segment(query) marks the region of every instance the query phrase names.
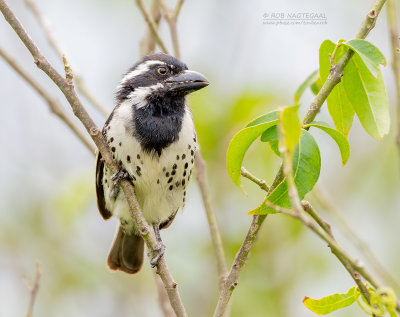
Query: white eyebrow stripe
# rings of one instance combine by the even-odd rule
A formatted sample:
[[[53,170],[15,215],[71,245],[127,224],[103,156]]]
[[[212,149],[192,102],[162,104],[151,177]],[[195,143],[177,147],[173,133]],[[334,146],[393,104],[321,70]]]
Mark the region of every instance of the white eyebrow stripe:
[[[157,60],[149,60],[139,65],[132,71],[125,75],[123,79],[121,80],[120,85],[121,86],[133,78],[148,71],[149,70],[149,66],[154,65],[165,65],[165,62],[164,62]]]

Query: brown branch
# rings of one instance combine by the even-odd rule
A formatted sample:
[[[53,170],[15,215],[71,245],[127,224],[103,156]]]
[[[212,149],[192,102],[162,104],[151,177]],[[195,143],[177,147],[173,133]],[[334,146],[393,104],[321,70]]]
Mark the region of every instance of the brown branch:
[[[177,3],[176,7],[175,8],[175,16],[178,17],[181,9],[183,5],[184,1],[185,0],[178,0]]]
[[[238,284],[238,279],[241,272],[248,259],[249,253],[258,236],[258,233],[261,227],[261,225],[266,216],[254,216],[251,224],[247,234],[243,243],[239,251],[236,255],[233,263],[229,273],[225,281],[224,286],[222,290],[213,316],[216,317],[220,317],[224,316],[230,300],[231,295]]]
[[[217,265],[219,277],[219,284],[221,290],[222,288],[228,271],[222,243],[222,240],[218,226],[215,213],[212,206],[211,201],[211,196],[207,178],[206,164],[202,156],[200,151],[197,151],[195,157],[195,174],[200,190],[202,196],[203,204],[205,209],[209,227],[214,250],[216,257],[217,261]]]
[[[328,223],[319,216],[314,210],[309,202],[305,200],[304,199],[301,203],[303,208],[305,212],[307,212],[322,229],[333,239],[335,239],[334,238],[330,224]]]
[[[48,94],[28,73],[24,71],[18,63],[8,54],[0,47],[0,55],[14,70],[16,72],[41,96],[48,105],[50,111],[61,119],[73,132],[82,142],[88,149],[93,155],[96,149],[93,144],[83,133],[63,109],[59,102],[53,97]]]
[[[157,288],[158,298],[158,302],[162,312],[165,317],[174,317],[176,316],[173,309],[172,310],[171,304],[169,300],[168,295],[160,278],[153,270],[154,274],[155,282]]]
[[[306,202],[301,203],[294,179],[292,167],[293,166],[292,157],[292,153],[285,146],[285,140],[286,136],[281,123],[278,127],[280,146],[279,150],[283,159],[283,170],[288,190],[288,194],[293,210],[292,217],[298,219],[306,226],[313,231],[320,237],[327,242],[332,252],[344,266],[358,286],[362,295],[371,306],[371,299],[367,289],[361,279],[359,274],[351,264],[351,260],[349,256],[345,254],[344,250],[339,247],[334,238],[330,226],[320,218],[310,204]],[[303,206],[305,206],[306,210],[321,228],[318,227],[305,216],[305,211]]]
[[[179,59],[180,57],[180,49],[177,30],[177,20],[183,1],[179,1],[175,10],[174,11],[169,8],[165,1],[166,0],[160,0],[160,3],[163,9],[164,13],[165,20],[166,20],[169,26],[171,37],[171,39],[175,56]]]
[[[140,52],[141,56],[142,56],[146,55],[155,50],[156,43],[154,39],[153,35],[149,27],[148,27],[146,32],[140,42]],[[153,0],[153,2],[151,8],[151,15],[156,27],[158,28],[160,22],[162,17],[160,7],[160,0]]]
[[[48,20],[40,11],[33,0],[25,0],[25,3],[31,11],[35,17],[45,35],[47,40],[49,44],[60,58],[66,54],[53,32],[50,24]],[[76,67],[74,67],[75,71],[74,75],[77,89],[94,107],[96,109],[106,117],[109,115],[109,111],[102,104],[90,91],[87,87],[81,75],[76,71]]]
[[[6,20],[14,30],[31,54],[34,59],[35,64],[50,77],[63,93],[71,106],[74,113],[82,123],[99,149],[105,162],[113,173],[118,172],[118,167],[117,163],[113,161],[111,153],[107,143],[100,131],[86,111],[78,97],[72,84],[68,83],[66,79],[61,76],[48,61],[35,44],[25,30],[15,15],[4,0],[0,0],[0,9]],[[131,182],[127,180],[122,180],[120,184],[130,207],[130,213],[141,236],[150,250],[155,249],[157,245],[155,234],[144,218],[134,192],[134,188]],[[177,285],[174,281],[165,261],[165,257],[162,257],[159,262],[157,272],[161,278],[167,291],[171,304],[177,316],[187,316],[187,315],[178,291]]]
[[[158,31],[157,25],[156,25],[143,3],[142,0],[136,0],[136,3],[142,14],[157,43],[165,54],[169,54],[168,50],[163,42],[161,37]]]
[[[335,68],[331,70],[330,74],[314,100],[311,104],[303,122],[305,124],[312,122],[328,96],[335,86],[339,83],[343,69],[347,64],[352,56],[351,53],[345,53],[338,63]],[[255,215],[252,222],[245,239],[235,259],[234,263],[243,263],[242,267],[245,263],[249,252],[257,238],[259,230],[267,215]],[[218,301],[214,315],[214,317],[223,315],[229,301],[234,288],[232,290],[232,279],[236,284],[239,276],[236,266],[232,266],[231,270],[228,275],[226,283]],[[355,38],[364,39],[373,28],[380,12],[386,0],[375,0],[373,7],[368,13],[359,30]],[[272,186],[271,184],[272,191],[283,179],[282,167],[275,176]],[[269,192],[271,194],[271,188]]]
[[[231,268],[224,284],[224,288],[222,289],[213,317],[220,317],[224,316],[230,301],[231,296],[238,283],[238,280],[241,272],[248,259],[249,253],[256,241],[258,237],[258,233],[267,215],[255,215],[252,219],[251,225],[241,246],[235,258]],[[283,172],[281,167],[275,179],[275,180],[269,189],[268,194],[272,192],[279,184],[277,180],[281,178]]]
[[[397,121],[396,144],[398,149],[399,159],[400,157],[400,62],[399,35],[397,17],[396,5],[396,1],[392,0],[388,0],[386,8],[387,10],[387,15],[390,37],[391,44],[392,50],[392,55],[391,64],[394,76],[396,89],[396,105]]]
[[[337,248],[332,247],[332,242],[336,243],[331,227],[328,223],[319,216],[311,205],[308,201],[302,201],[302,209],[310,215],[315,221],[327,234],[330,239],[330,242],[327,241],[328,245],[332,252],[339,260],[348,272],[355,282],[359,288],[361,293],[365,298],[370,305],[370,296],[366,287],[360,275],[354,267],[349,259],[344,255],[340,252],[337,251]],[[303,219],[297,218],[305,224],[307,223],[308,227],[319,235],[316,231],[316,227]],[[357,261],[359,264],[359,260],[354,260]]]
[[[313,190],[313,196],[320,207],[330,214],[339,225],[343,232],[348,238],[348,239],[354,243],[359,251],[364,255],[367,260],[372,266],[377,273],[387,284],[392,286],[396,291],[398,293],[400,293],[400,285],[382,264],[379,260],[374,254],[366,243],[358,236],[341,215],[335,206],[321,189],[320,187],[316,186]]]
[[[28,309],[26,315],[26,317],[32,317],[33,311],[34,306],[39,288],[41,275],[40,267],[40,263],[36,261],[36,273],[34,283],[32,286],[26,279],[24,279],[25,283],[28,288],[30,292],[30,299]]]

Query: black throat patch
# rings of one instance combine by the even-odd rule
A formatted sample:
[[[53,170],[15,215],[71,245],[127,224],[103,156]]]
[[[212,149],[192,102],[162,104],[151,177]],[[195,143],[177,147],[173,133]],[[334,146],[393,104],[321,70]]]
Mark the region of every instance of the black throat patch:
[[[182,128],[182,124],[185,111],[184,97],[180,96],[156,97],[152,98],[146,106],[134,110],[135,135],[139,141],[143,150],[147,152],[155,151],[161,157],[162,150],[174,142],[178,141],[180,132]]]

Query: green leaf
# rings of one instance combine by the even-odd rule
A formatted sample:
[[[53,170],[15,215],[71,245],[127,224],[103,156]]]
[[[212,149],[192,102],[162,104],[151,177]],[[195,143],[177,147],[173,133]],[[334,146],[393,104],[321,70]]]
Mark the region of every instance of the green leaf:
[[[336,129],[347,137],[351,129],[355,113],[344,88],[342,82],[337,84],[329,95],[327,99],[328,110],[333,120]],[[330,63],[330,55],[333,52],[336,45],[332,42],[326,39],[321,45],[319,51],[319,67],[321,81],[325,82],[328,77],[331,66]],[[335,56],[335,62],[337,62],[344,53],[346,49],[342,46],[337,49]]]
[[[276,125],[275,125],[263,132],[263,133],[261,136],[261,141],[263,142],[267,142],[276,141],[279,139],[279,135],[278,130]]]
[[[293,161],[292,165],[294,178],[300,199],[303,199],[306,194],[313,188],[319,177],[321,165],[321,161],[320,152],[317,144],[311,134],[302,128],[300,141],[297,146],[293,154]],[[255,209],[248,212],[248,214],[255,214],[262,215],[276,213],[273,209],[265,205],[265,201],[267,200],[276,205],[287,208],[291,207],[290,201],[287,188],[286,182],[284,179],[274,190],[270,195],[266,197],[261,205]]]
[[[359,56],[355,54],[344,69],[343,84],[348,97],[362,125],[369,135],[377,139],[380,139],[389,132],[390,122],[388,101],[382,75],[380,71],[376,79],[369,71]]]
[[[308,297],[304,297],[303,304],[313,312],[319,315],[325,315],[330,313],[336,310],[349,306],[355,302],[360,295],[360,293],[357,287],[351,287],[347,293],[336,293],[316,300]]]
[[[279,156],[281,155],[279,151],[279,135],[278,131],[277,126],[272,126],[272,127],[265,131],[264,132],[261,136],[261,141],[264,142],[268,142],[271,148],[275,154]]]
[[[277,116],[277,112],[272,112],[257,119],[250,123],[249,126],[241,130],[234,136],[229,145],[227,152],[227,167],[228,173],[231,178],[235,184],[241,188],[241,168],[242,164],[245,154],[250,146],[255,140],[258,137],[266,130],[272,126],[278,124]]]
[[[297,104],[299,101],[305,90],[312,85],[313,85],[318,78],[319,75],[318,70],[315,70],[304,80],[298,88],[295,93],[294,99],[294,103]]]
[[[327,123],[315,121],[316,122],[312,122],[304,127],[304,128],[309,127],[315,127],[320,129],[325,132],[332,137],[332,138],[337,144],[339,148],[342,160],[342,164],[345,165],[348,160],[350,153],[350,146],[348,141],[344,135],[340,132],[330,127]]]
[[[284,144],[287,152],[292,155],[294,149],[300,140],[301,130],[302,125],[301,124],[300,118],[298,113],[299,105],[284,107],[279,111],[279,115],[280,123],[284,137]]]
[[[249,127],[259,124],[269,122],[274,120],[278,120],[278,111],[273,111],[261,116],[247,124],[246,128]]]
[[[379,64],[386,66],[386,61],[385,56],[381,53],[379,49],[369,42],[365,40],[355,39],[342,43],[346,46],[353,50],[362,60],[367,68],[375,78],[379,75]]]

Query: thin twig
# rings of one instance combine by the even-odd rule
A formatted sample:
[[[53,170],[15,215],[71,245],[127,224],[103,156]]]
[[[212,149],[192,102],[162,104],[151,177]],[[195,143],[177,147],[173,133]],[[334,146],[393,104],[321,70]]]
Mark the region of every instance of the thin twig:
[[[351,264],[352,261],[339,246],[334,239],[330,226],[327,226],[325,221],[320,218],[310,204],[305,202],[302,206],[294,179],[292,167],[292,153],[284,147],[285,142],[284,141],[286,136],[283,130],[282,124],[278,124],[279,139],[282,143],[279,148],[281,154],[283,158],[283,169],[288,189],[288,195],[294,212],[293,212],[292,217],[296,218],[313,231],[324,240],[327,242],[332,252],[340,261],[344,266],[358,286],[362,295],[371,306],[371,299],[367,289],[356,270]],[[303,208],[305,204],[307,211],[316,222],[322,229],[322,230],[306,217],[305,216],[305,212]]]
[[[155,50],[156,43],[153,35],[150,28],[148,27],[146,32],[140,42],[140,52],[141,56],[142,56],[146,55]],[[154,22],[156,27],[158,28],[160,22],[162,17],[160,7],[160,0],[153,0],[153,2],[151,8],[151,16]]]
[[[51,96],[25,71],[22,68],[14,59],[1,48],[0,49],[0,55],[14,70],[16,72],[39,94],[48,105],[50,111],[61,119],[73,132],[82,142],[88,149],[93,155],[96,149],[93,144],[81,130],[72,120],[69,116],[63,109],[59,102],[55,98]]]
[[[203,204],[205,209],[209,227],[214,250],[216,257],[217,261],[217,265],[219,277],[219,284],[221,290],[222,288],[228,271],[225,257],[222,242],[222,240],[218,226],[216,216],[211,203],[211,196],[207,178],[206,164],[202,156],[200,151],[197,151],[195,155],[195,174],[200,190],[202,196]]]
[[[157,43],[165,54],[169,54],[169,53],[158,31],[157,27],[155,23],[148,12],[143,3],[142,0],[136,0],[136,3],[141,12],[153,35]]]
[[[391,64],[394,76],[396,88],[396,103],[397,123],[396,142],[398,149],[399,159],[400,157],[400,60],[399,37],[398,24],[397,20],[396,1],[392,0],[388,0],[386,5],[389,30],[392,50],[392,55]]]
[[[216,317],[220,317],[224,316],[227,309],[229,305],[230,298],[234,290],[238,284],[238,279],[241,272],[248,259],[249,253],[258,236],[258,233],[264,220],[266,216],[254,216],[247,234],[243,243],[240,249],[236,255],[234,261],[227,277],[225,281],[224,286],[222,290],[213,316]]]
[[[36,4],[33,0],[25,0],[25,3],[31,11],[35,17],[43,31],[49,44],[60,58],[65,54],[65,50],[64,50],[54,34],[48,19],[42,14]],[[94,107],[96,109],[106,117],[109,115],[109,111],[106,108],[90,91],[85,84],[83,78],[76,69],[77,69],[73,64],[75,71],[74,75],[77,89]]]
[[[156,284],[158,296],[158,302],[161,309],[163,313],[164,317],[174,317],[176,316],[171,306],[169,299],[168,300],[168,295],[160,278],[153,270],[154,274],[155,284]]]
[[[334,239],[334,238],[330,224],[325,221],[317,214],[315,212],[311,205],[308,201],[304,200],[301,203],[303,208],[315,221],[331,238]]]
[[[175,8],[175,16],[178,17],[181,9],[183,5],[184,1],[185,0],[178,0],[177,3],[176,7]]]
[[[165,20],[166,20],[169,26],[171,36],[171,40],[173,45],[174,54],[179,60],[180,56],[180,49],[177,30],[177,20],[180,10],[181,9],[177,10],[174,11],[169,8],[165,1],[166,0],[160,0],[160,3],[163,9],[164,13]],[[180,1],[177,6],[177,8],[182,6],[183,2],[184,1]],[[179,3],[181,3],[180,5],[179,7]]]
[[[40,284],[41,273],[40,268],[40,263],[36,261],[36,272],[35,279],[33,285],[29,285],[31,284],[25,279],[24,279],[27,286],[30,292],[30,299],[28,309],[26,315],[26,317],[31,317],[33,313],[33,310],[36,299]]]
[[[400,293],[400,285],[388,271],[374,254],[364,240],[362,240],[341,215],[341,214],[327,196],[325,192],[323,192],[319,186],[315,186],[313,190],[312,194],[319,206],[329,213],[340,226],[339,227],[348,238],[348,239],[354,243],[359,251],[364,255],[366,259],[372,266],[377,273],[386,283],[394,288],[399,295]]]
[[[117,163],[113,161],[111,153],[107,143],[102,134],[89,115],[83,106],[77,95],[73,85],[67,82],[67,80],[60,75],[40,51],[25,30],[15,15],[4,0],[0,0],[0,9],[6,20],[14,30],[31,54],[34,59],[35,64],[50,77],[63,93],[71,106],[74,113],[82,123],[99,149],[105,162],[113,173],[117,172],[119,168]],[[137,201],[132,183],[127,180],[122,180],[120,184],[130,207],[130,213],[141,236],[150,250],[156,248],[157,242],[154,232],[144,218]],[[178,291],[177,285],[174,281],[165,261],[165,257],[162,257],[157,267],[157,272],[161,278],[167,291],[171,304],[175,312],[178,317],[187,315]]]
[[[349,61],[351,57],[350,53],[346,53],[340,60],[333,70],[331,70],[330,74],[309,108],[309,109],[303,121],[306,124],[312,122],[330,93],[339,81],[342,75],[342,71]],[[235,259],[234,263],[241,263],[245,264],[249,252],[255,242],[260,228],[266,217],[266,215],[261,216],[255,215],[252,222],[245,239]],[[228,275],[224,288],[220,296],[214,313],[214,317],[224,316],[223,315],[229,301],[234,288],[230,289],[232,285],[231,281],[235,279],[236,283],[240,273],[233,265]],[[364,39],[374,27],[380,12],[386,0],[375,0],[373,7],[368,13],[359,30],[355,38]],[[281,167],[275,177],[272,186],[271,184],[272,191],[284,179]],[[269,192],[271,194],[271,188]]]
[[[265,180],[259,179],[248,171],[245,167],[242,167],[241,170],[241,175],[246,178],[247,178],[256,184],[263,190],[267,192],[269,191],[269,188]]]

